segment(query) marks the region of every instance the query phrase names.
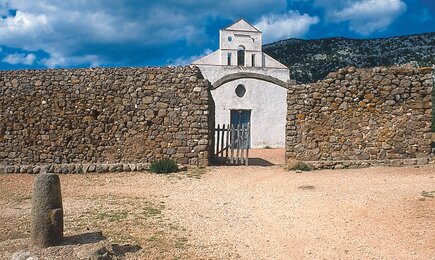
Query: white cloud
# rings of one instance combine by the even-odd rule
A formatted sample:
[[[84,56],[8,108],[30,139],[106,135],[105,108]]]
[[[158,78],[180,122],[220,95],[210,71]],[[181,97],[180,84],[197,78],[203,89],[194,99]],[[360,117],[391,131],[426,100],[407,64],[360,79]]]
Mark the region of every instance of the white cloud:
[[[207,24],[207,19],[219,17],[227,19],[235,19],[242,15],[255,17],[261,14],[286,9],[286,0],[258,0],[253,2],[249,0],[225,1],[205,0],[201,1],[193,0],[128,1],[110,0],[76,0],[72,1],[58,0],[1,0],[0,14],[11,9],[17,10],[16,15],[4,18],[0,17],[0,45],[32,51],[41,50],[47,53],[51,57],[43,62],[52,66],[58,66],[77,65],[69,62],[79,62],[86,60],[93,64],[105,63],[109,60],[116,63],[125,58],[117,52],[123,52],[121,45],[135,46],[136,50],[145,50],[155,48],[163,48],[162,45],[175,44],[181,42],[192,44],[204,43],[205,28]]]
[[[71,64],[90,64],[90,67],[97,67],[104,63],[103,62],[98,56],[94,55],[72,56],[70,56],[66,57],[60,54],[54,53],[52,54],[51,54],[49,58],[43,58],[41,61],[42,64],[49,68],[61,67],[65,67]]]
[[[182,65],[180,66],[188,65],[197,60],[212,53],[212,50],[210,49],[205,49],[203,53],[199,55],[195,55],[190,57],[180,57],[174,60],[170,60],[168,61],[168,65],[173,66],[177,66]]]
[[[349,22],[349,29],[362,35],[368,35],[374,32],[384,30],[402,13],[406,10],[406,4],[401,0],[361,0],[359,1],[349,3],[340,10],[329,10],[327,15],[332,21],[339,22]],[[326,5],[324,5],[327,9]]]
[[[5,57],[2,61],[13,65],[20,64],[28,65],[32,65],[34,62],[36,58],[36,56],[35,55],[30,53],[31,54],[17,53],[13,53],[15,54],[10,54]]]
[[[305,34],[309,30],[310,26],[319,23],[319,18],[315,16],[311,16],[307,14],[301,14],[296,11],[289,11],[288,13],[281,15],[272,14],[268,16],[262,16],[258,23],[254,24],[258,29],[263,32],[263,42],[267,43],[287,38],[294,37],[299,37]]]

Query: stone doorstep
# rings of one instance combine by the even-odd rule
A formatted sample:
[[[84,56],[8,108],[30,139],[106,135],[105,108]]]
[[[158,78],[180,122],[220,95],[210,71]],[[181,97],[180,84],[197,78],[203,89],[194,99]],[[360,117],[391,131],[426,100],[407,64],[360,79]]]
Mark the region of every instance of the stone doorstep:
[[[315,169],[345,169],[360,168],[364,168],[378,166],[390,166],[395,167],[417,165],[423,165],[428,164],[435,163],[435,159],[433,155],[423,158],[401,159],[397,159],[375,160],[356,160],[334,161],[301,161],[304,163],[311,165]]]

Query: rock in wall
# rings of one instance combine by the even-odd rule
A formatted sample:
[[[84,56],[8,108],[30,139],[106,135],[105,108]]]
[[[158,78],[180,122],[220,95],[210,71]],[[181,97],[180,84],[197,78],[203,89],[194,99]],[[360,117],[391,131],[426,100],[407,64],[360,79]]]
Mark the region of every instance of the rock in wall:
[[[149,68],[105,68],[85,69],[0,71],[0,165],[72,164],[77,163],[146,163],[161,158],[172,158],[181,164],[200,165],[208,165],[209,133],[209,82],[203,79],[198,67],[151,67]]]
[[[330,74],[324,80],[313,84],[289,86],[288,95],[288,113],[287,118],[286,157],[287,161],[295,160],[306,161],[384,160],[407,159],[428,157],[430,153],[431,135],[432,77],[430,68],[395,67],[387,68],[357,69],[353,67],[349,67]]]

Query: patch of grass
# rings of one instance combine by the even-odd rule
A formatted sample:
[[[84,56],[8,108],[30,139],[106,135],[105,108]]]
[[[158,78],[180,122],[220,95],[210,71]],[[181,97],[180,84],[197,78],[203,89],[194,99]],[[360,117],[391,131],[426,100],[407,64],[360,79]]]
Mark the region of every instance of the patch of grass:
[[[307,190],[314,190],[315,188],[315,186],[309,185],[301,185],[303,186],[299,186],[298,189]]]
[[[150,164],[149,169],[151,172],[160,174],[161,173],[173,173],[178,171],[178,167],[176,162],[174,160],[170,159],[161,159]]]
[[[156,235],[153,235],[146,240],[149,242],[158,242],[162,241],[162,238],[160,236]]]
[[[161,210],[152,206],[147,206],[143,208],[143,212],[142,213],[146,218],[153,217],[157,216],[161,214]]]
[[[98,219],[103,220],[107,220],[110,222],[121,221],[119,220],[125,219],[128,215],[129,214],[125,211],[112,212],[114,211],[110,212],[106,212],[98,213],[97,218]]]
[[[267,145],[262,148],[264,149],[272,149],[272,147],[268,145]]]
[[[190,169],[186,174],[187,177],[192,178],[199,179],[208,171],[204,168],[197,167]]]
[[[146,201],[142,211],[141,214],[141,216],[145,217],[145,219],[157,217],[161,217],[162,213],[162,211],[165,207],[164,202],[160,202],[160,204],[158,205],[154,205],[153,203]]]
[[[291,169],[291,170],[300,171],[311,171],[312,169],[313,168],[309,165],[303,162],[297,162]]]
[[[20,203],[23,202],[28,201],[26,200],[31,200],[32,197],[29,194],[28,196],[24,195],[17,195],[19,196],[15,197],[14,198],[15,201]]]
[[[435,191],[422,191],[421,195],[424,197],[429,198],[435,198]]]
[[[181,249],[179,248],[185,248],[187,244],[188,240],[187,238],[183,237],[177,237],[177,239],[175,241],[175,248]]]
[[[2,242],[8,240],[13,240],[22,238],[26,238],[30,237],[30,233],[27,233],[23,231],[19,230],[11,230],[11,231],[3,233],[0,233],[0,242]]]

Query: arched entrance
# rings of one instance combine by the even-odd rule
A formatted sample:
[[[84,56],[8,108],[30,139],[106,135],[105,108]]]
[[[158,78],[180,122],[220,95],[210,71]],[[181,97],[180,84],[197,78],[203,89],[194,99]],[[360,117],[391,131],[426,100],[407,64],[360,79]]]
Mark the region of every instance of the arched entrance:
[[[247,161],[251,165],[269,166],[283,163],[268,159],[274,154],[281,153],[280,157],[284,158],[285,134],[285,129],[287,108],[287,83],[271,76],[249,72],[238,72],[224,76],[212,84],[211,93],[216,106],[215,117],[215,148],[214,155],[218,157],[220,162],[225,161],[231,164],[246,164]],[[236,149],[233,154],[231,148],[240,149],[238,160]],[[236,142],[232,143],[232,136],[235,136]],[[240,136],[242,137],[238,142],[237,139]],[[246,159],[249,153],[249,160]],[[241,152],[246,152],[243,156]]]

